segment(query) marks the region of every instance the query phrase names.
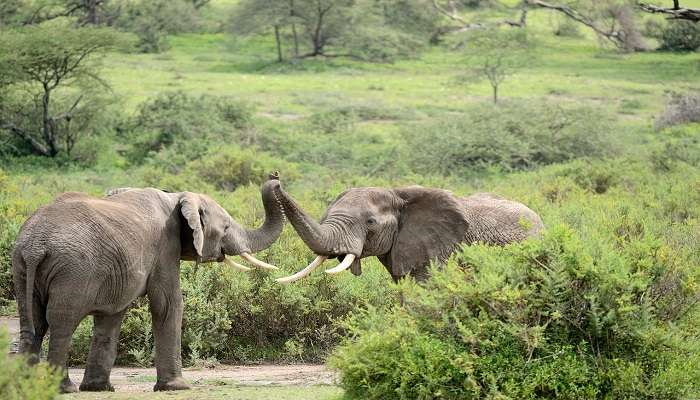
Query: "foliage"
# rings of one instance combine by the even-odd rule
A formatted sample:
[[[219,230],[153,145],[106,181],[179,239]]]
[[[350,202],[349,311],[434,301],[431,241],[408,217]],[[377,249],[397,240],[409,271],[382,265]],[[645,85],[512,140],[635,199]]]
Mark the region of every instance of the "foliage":
[[[10,85],[5,85],[0,103],[0,134],[13,136],[33,152],[44,156],[55,157],[61,152],[69,154],[84,131],[90,127],[98,104],[102,106],[104,101],[97,92],[85,89],[85,85],[105,85],[99,77],[99,69],[96,63],[98,56],[118,43],[118,36],[109,30],[94,28],[74,28],[63,21],[52,21],[36,26],[31,26],[4,33],[6,37],[0,41],[0,67],[7,68],[10,78]],[[61,91],[67,87],[77,89],[77,93]]]
[[[674,327],[697,303],[697,275],[683,255],[677,254],[652,235],[628,236],[622,230],[611,236],[605,231],[595,240],[585,242],[569,227],[554,224],[542,238],[502,249],[478,245],[465,248],[423,286],[408,282],[400,285],[405,305],[386,311],[369,310],[356,313],[345,323],[350,335],[330,361],[341,373],[341,384],[351,396],[367,398],[511,398],[604,399],[609,398],[682,399],[697,393],[699,375],[691,369],[700,361],[700,343],[697,338]]]
[[[438,171],[442,174],[462,175],[494,167],[505,171],[529,169],[536,166],[558,163],[577,158],[604,156],[613,149],[610,124],[602,111],[592,108],[576,108],[545,103],[533,103],[515,102],[496,107],[481,107],[470,110],[462,117],[430,124],[417,125],[404,132],[410,165],[419,173]]]
[[[141,163],[149,157],[156,157],[158,162],[170,170],[175,172],[188,161],[199,157],[214,141],[233,142],[243,142],[246,138],[245,133],[252,128],[252,107],[248,104],[234,99],[209,96],[196,97],[179,91],[164,93],[143,103],[132,120],[128,122],[123,134],[130,147],[126,154],[128,159],[135,163]]]
[[[31,367],[27,365],[27,360],[23,357],[12,357],[9,353],[10,338],[7,332],[4,328],[0,328],[0,397],[5,400],[23,400],[27,399],[38,400],[50,400],[55,398],[58,394],[59,384],[62,377],[59,373],[55,372],[49,365],[43,362]]]
[[[694,51],[700,48],[700,26],[696,23],[689,21],[682,21],[673,21],[667,24],[661,32],[660,37],[661,44],[660,49],[662,50],[675,51]]]
[[[139,40],[137,46],[140,51],[146,53],[157,53],[167,50],[169,46],[167,39],[167,35],[193,31],[197,29],[198,23],[196,8],[192,2],[180,0],[131,0],[126,2],[123,10],[114,23],[116,27],[136,34]]]
[[[528,51],[531,45],[525,30],[517,30],[483,29],[469,33],[459,40],[457,47],[462,48],[467,59],[465,63],[469,65],[469,73],[462,76],[460,80],[468,82],[474,80],[486,79],[492,87],[494,104],[498,102],[498,90],[501,84],[510,75],[527,64],[531,57]]]
[[[331,57],[344,56],[376,62],[388,62],[416,55],[428,42],[428,38],[437,28],[439,19],[429,2],[424,0],[342,1],[311,0],[273,1],[251,1],[239,1],[230,19],[230,29],[233,33],[246,36],[272,31],[275,35],[279,61],[283,61],[283,48],[291,49],[295,58],[315,57],[320,56]],[[285,44],[285,39],[293,41]]]

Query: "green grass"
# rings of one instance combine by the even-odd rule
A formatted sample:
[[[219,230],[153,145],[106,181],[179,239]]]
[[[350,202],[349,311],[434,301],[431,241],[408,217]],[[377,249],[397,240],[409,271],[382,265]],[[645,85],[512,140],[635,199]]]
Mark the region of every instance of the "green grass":
[[[197,387],[189,391],[169,392],[154,392],[92,393],[87,392],[61,396],[61,399],[80,400],[102,399],[109,400],[133,399],[164,400],[187,400],[191,399],[206,400],[265,400],[269,399],[284,400],[295,400],[299,399],[310,400],[338,400],[343,398],[343,392],[340,388],[333,386],[320,386],[224,386],[215,386]]]

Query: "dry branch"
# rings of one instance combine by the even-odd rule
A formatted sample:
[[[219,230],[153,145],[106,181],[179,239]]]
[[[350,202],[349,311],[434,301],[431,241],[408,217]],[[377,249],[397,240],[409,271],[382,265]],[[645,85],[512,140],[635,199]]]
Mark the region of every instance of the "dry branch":
[[[674,1],[674,7],[661,7],[654,5],[643,3],[638,3],[639,8],[644,11],[650,13],[658,13],[668,15],[670,19],[676,19],[692,21],[697,23],[700,19],[700,9],[686,8],[680,7],[679,1]]]

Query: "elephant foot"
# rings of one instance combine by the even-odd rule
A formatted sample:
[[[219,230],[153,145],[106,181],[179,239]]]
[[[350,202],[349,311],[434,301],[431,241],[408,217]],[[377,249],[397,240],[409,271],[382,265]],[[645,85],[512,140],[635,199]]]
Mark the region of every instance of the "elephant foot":
[[[92,392],[96,392],[105,391],[114,392],[114,388],[109,381],[105,382],[97,382],[95,381],[91,382],[87,382],[83,381],[80,386],[80,391]]]
[[[61,393],[77,393],[78,391],[78,387],[68,378],[64,378],[61,383],[59,389]]]
[[[191,389],[190,385],[186,383],[182,377],[178,377],[166,382],[158,381],[154,387],[154,391],[164,391],[183,390],[187,390]]]

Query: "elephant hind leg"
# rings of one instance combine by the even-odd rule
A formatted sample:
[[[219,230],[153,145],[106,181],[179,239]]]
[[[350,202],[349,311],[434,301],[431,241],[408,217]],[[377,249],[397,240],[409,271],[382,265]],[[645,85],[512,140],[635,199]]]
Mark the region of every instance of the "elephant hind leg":
[[[73,333],[82,318],[76,317],[69,312],[53,312],[50,305],[47,314],[47,319],[49,327],[49,349],[47,358],[48,362],[54,366],[63,370],[63,379],[60,385],[60,391],[64,393],[78,392],[78,388],[69,378],[67,366],[67,362]]]
[[[125,315],[125,311],[112,315],[95,315],[92,341],[90,351],[88,356],[86,370],[80,387],[80,391],[115,391],[110,382],[110,373],[117,355],[117,348],[121,324]]]

